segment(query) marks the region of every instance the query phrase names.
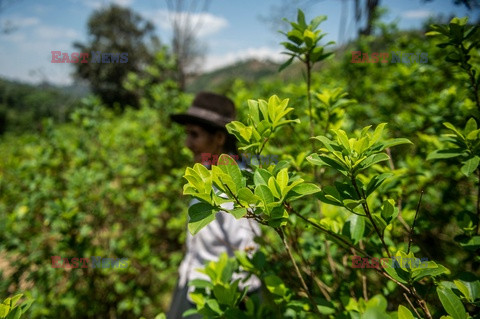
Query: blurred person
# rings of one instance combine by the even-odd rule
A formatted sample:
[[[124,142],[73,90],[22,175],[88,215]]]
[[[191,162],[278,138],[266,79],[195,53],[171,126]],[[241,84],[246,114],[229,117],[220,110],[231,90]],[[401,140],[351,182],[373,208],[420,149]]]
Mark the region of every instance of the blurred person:
[[[197,271],[198,268],[203,268],[208,261],[216,261],[224,251],[232,258],[235,250],[257,250],[257,245],[254,241],[254,237],[260,235],[260,229],[257,223],[250,219],[242,218],[237,220],[230,214],[220,210],[216,215],[216,219],[199,231],[196,235],[192,235],[187,230],[186,253],[179,267],[179,278],[167,317],[169,319],[182,318],[182,314],[187,310],[195,307],[189,295],[195,288],[188,286],[188,282],[195,279],[202,279],[209,280],[208,276]],[[239,156],[235,137],[227,132],[225,125],[234,120],[236,115],[234,103],[225,96],[207,92],[202,92],[197,94],[192,104],[186,113],[170,115],[172,120],[184,126],[187,134],[186,145],[193,153],[195,163],[200,163],[210,169],[210,164],[202,158],[202,154],[219,155],[223,153]],[[240,287],[249,286],[249,294],[259,291],[261,284],[257,277],[252,276]],[[233,208],[233,202],[222,204],[223,208]],[[199,202],[196,198],[190,202],[190,206]],[[238,278],[244,279],[246,275],[240,274]],[[245,166],[240,163],[239,167],[244,170]],[[190,316],[187,318],[200,318],[200,316]]]

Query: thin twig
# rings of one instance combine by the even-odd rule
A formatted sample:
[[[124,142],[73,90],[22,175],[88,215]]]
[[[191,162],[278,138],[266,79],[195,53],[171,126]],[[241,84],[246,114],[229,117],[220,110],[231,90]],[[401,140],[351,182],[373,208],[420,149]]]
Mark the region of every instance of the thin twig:
[[[416,221],[420,207],[424,191],[422,190],[421,189],[421,194],[418,202],[414,219],[412,226],[410,230],[408,247],[407,251],[407,255],[409,254],[410,250],[411,244],[413,240],[412,236],[414,231]]]
[[[415,312],[420,319],[421,317],[417,310],[412,303],[409,298],[407,294],[405,293],[403,293],[403,294],[410,306]]]
[[[229,186],[221,181],[221,178],[219,178],[222,183],[231,194],[237,203],[239,205],[247,210],[246,218],[250,218],[253,219],[259,223],[264,225],[268,225],[268,224],[264,219],[257,215],[256,215],[250,211],[252,209],[241,204],[237,196],[235,196],[235,195],[229,187]]]
[[[477,195],[477,222],[476,231],[480,236],[480,169],[477,169],[478,178]]]
[[[362,269],[361,273],[362,283],[362,290],[365,301],[368,301],[367,284],[367,279],[364,271]],[[365,248],[361,239],[359,242],[359,245],[361,249],[365,249]]]
[[[324,227],[309,220],[294,210],[288,203],[284,203],[284,205],[289,213],[296,215],[309,224],[313,226],[319,230],[332,237],[333,237],[345,245],[344,248],[352,248],[356,251],[359,252],[368,257],[370,257],[366,252],[359,248],[353,245],[337,234],[325,228]]]
[[[328,240],[325,240],[326,249],[327,259],[330,266],[330,268],[332,272],[333,277],[337,278],[335,266],[335,264],[332,258],[330,251],[330,246]]]
[[[329,293],[330,292],[333,290],[324,283],[309,269],[308,269],[304,266],[302,266],[302,270],[309,276],[313,279],[317,286],[324,296],[326,300],[331,301],[331,297]]]
[[[282,228],[276,228],[277,232],[281,238],[291,261],[292,261],[295,271],[305,291],[312,305],[314,312],[320,316],[322,316],[321,315],[317,307],[316,303],[307,286],[292,254],[288,244],[286,240],[285,235]]]
[[[342,238],[337,234],[322,227],[322,226],[315,223],[309,220],[302,216],[297,212],[288,204],[284,203],[285,206],[290,213],[294,214],[299,217],[303,220],[326,234],[331,236],[338,240],[347,246],[362,254],[362,257],[366,257],[373,258],[360,248],[356,247]],[[425,301],[419,296],[414,287],[409,288],[402,283],[395,279],[391,276],[385,271],[381,269],[377,268],[372,268],[377,272],[388,279],[394,282],[408,293],[415,298],[417,302],[424,312],[428,319],[433,319],[430,313],[427,305]]]
[[[372,224],[376,232],[379,237],[386,252],[389,258],[391,258],[390,251],[389,253],[388,247],[385,242],[383,234],[381,233],[373,219],[372,215],[369,208],[365,194],[362,195],[360,192],[354,176],[352,174],[351,179],[352,183],[357,194],[359,198],[361,198],[365,201],[361,204],[368,218]]]

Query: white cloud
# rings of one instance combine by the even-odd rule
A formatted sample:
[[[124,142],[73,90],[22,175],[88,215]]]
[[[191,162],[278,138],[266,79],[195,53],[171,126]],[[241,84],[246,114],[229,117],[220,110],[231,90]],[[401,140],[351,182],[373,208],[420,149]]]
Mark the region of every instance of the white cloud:
[[[40,20],[38,18],[34,17],[23,17],[13,16],[11,17],[7,17],[7,19],[11,19],[14,21],[14,25],[17,27],[28,27],[40,24]]]
[[[130,6],[133,2],[133,0],[111,0],[111,2],[121,6]]]
[[[14,16],[8,16],[2,19],[0,28],[5,34],[9,35],[14,33],[18,33],[20,29],[32,27],[40,24],[40,20],[38,18],[34,17],[26,17],[18,16],[12,15]]]
[[[422,19],[427,18],[432,15],[434,14],[434,12],[427,10],[408,10],[410,11],[406,11],[402,12],[401,16],[404,18],[409,19]]]
[[[144,12],[143,15],[150,20],[157,26],[166,31],[171,31],[172,29],[171,20],[184,21],[189,21],[191,27],[195,29],[197,36],[202,37],[214,34],[228,26],[228,21],[224,18],[206,12],[198,13],[178,12],[174,13],[166,10],[159,10],[152,12]]]
[[[239,51],[234,52],[230,52],[226,54],[220,55],[210,55],[206,57],[206,60],[202,71],[210,71],[232,64],[236,62],[242,61],[250,59],[265,60],[271,60],[277,62],[286,60],[286,56],[281,53],[280,49],[277,49],[269,47],[258,47],[256,48],[249,48]]]
[[[40,38],[45,39],[63,39],[68,38],[73,39],[78,38],[81,36],[80,35],[76,30],[68,28],[55,27],[47,26],[42,26],[36,27],[34,31],[36,35]]]
[[[2,40],[4,40],[17,43],[22,43],[25,41],[26,37],[25,33],[15,32],[11,32],[13,33],[6,34],[2,36]]]
[[[134,0],[105,0],[101,1],[97,0],[82,0],[81,3],[88,7],[95,9],[98,9],[104,6],[107,6],[113,3],[114,4],[125,7],[131,6],[133,4]],[[75,2],[78,0],[70,0]]]

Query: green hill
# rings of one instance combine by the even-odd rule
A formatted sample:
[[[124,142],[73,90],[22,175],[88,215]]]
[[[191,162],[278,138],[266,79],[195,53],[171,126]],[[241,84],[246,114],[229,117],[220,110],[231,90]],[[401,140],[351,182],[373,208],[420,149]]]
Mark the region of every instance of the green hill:
[[[261,61],[253,59],[250,60],[242,61],[210,72],[204,73],[190,80],[187,84],[187,92],[197,92],[206,90],[221,91],[224,89],[229,87],[234,80],[241,79],[247,82],[253,82],[262,79],[274,77],[278,76],[278,72],[279,64],[271,61]]]

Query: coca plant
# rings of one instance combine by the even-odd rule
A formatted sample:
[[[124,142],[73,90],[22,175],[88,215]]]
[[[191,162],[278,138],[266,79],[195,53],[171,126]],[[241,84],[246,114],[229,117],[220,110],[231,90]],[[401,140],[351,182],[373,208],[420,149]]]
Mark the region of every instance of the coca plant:
[[[292,168],[295,164],[285,160],[267,167],[252,164],[249,170],[241,170],[233,158],[225,154],[220,156],[218,165],[209,170],[199,164],[186,169],[184,193],[201,200],[189,209],[189,229],[194,234],[215,219],[215,214],[224,202],[234,202],[233,208],[226,210],[237,218],[250,218],[265,226],[266,237],[272,233],[278,235],[298,282],[287,281],[279,274],[262,251],[250,257],[244,252],[236,252],[236,261],[223,257],[218,263],[212,262],[207,267],[211,282],[191,282],[196,289],[193,295],[197,308],[188,313],[199,313],[209,318],[258,318],[267,316],[276,317],[309,318],[324,316],[351,318],[389,317],[408,318],[433,318],[431,309],[449,314],[443,318],[467,318],[477,310],[480,297],[480,283],[476,277],[470,278],[463,277],[450,281],[440,280],[451,274],[450,270],[435,261],[428,261],[425,267],[388,264],[376,268],[367,276],[363,270],[351,270],[348,266],[349,258],[340,258],[350,253],[363,258],[414,258],[422,254],[419,248],[411,243],[417,216],[421,209],[421,192],[412,225],[407,225],[402,217],[398,198],[392,198],[389,188],[402,178],[402,170],[394,168],[391,148],[403,145],[404,151],[411,142],[405,138],[386,138],[385,122],[373,128],[368,126],[349,134],[341,129],[325,129],[325,134],[313,137],[322,144],[305,158],[309,162],[334,176],[330,185],[323,180],[321,188],[316,177]],[[281,100],[275,95],[266,100],[249,101],[249,116],[246,124],[234,122],[227,125],[228,131],[237,137],[243,149],[251,149],[259,156],[284,125],[303,124],[297,119],[290,119],[286,116],[294,109],[288,107],[288,99]],[[472,152],[478,133],[476,125],[469,121],[467,132],[450,137],[450,141],[464,144],[464,151],[438,151],[429,158],[463,156],[466,160],[462,171],[470,175],[478,166],[477,155]],[[328,263],[334,277],[322,271],[322,265],[309,264],[308,257],[309,251],[297,251],[299,246],[293,238],[297,228],[303,228],[304,234],[310,234],[316,242],[325,241],[337,260],[327,251]],[[254,297],[246,297],[246,289],[238,290],[238,283],[232,279],[232,269],[247,271],[259,277],[264,284],[267,303],[260,305]],[[326,207],[338,207],[342,213],[334,217],[317,213],[318,200]],[[342,280],[343,275],[360,284],[362,297],[357,297],[351,284]],[[226,300],[220,292],[232,290],[232,298]],[[302,15],[299,13],[299,23],[291,25],[295,30],[302,26]],[[354,100],[346,100],[345,105],[355,104]],[[226,263],[230,264],[228,273],[224,271]],[[468,248],[475,249],[475,241]],[[342,92],[338,89],[330,92]]]

